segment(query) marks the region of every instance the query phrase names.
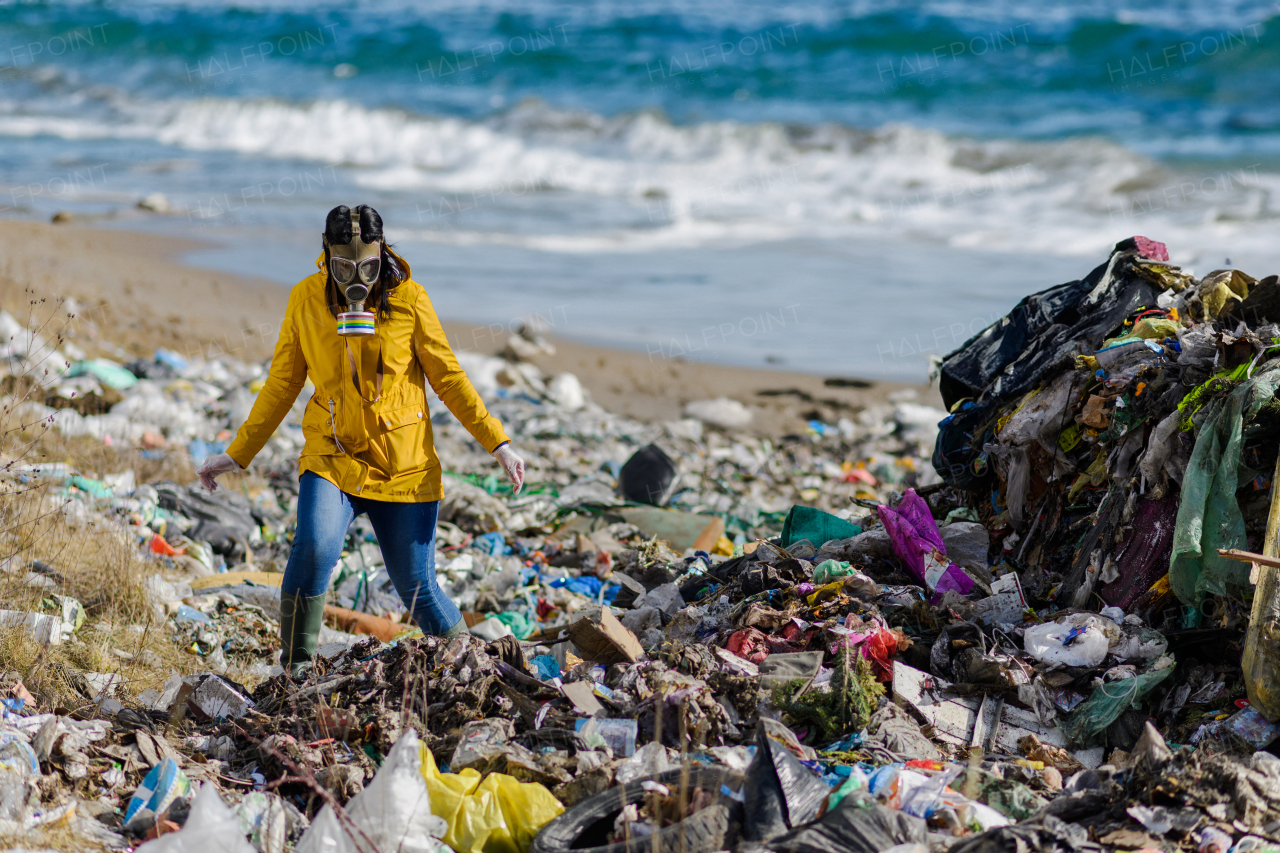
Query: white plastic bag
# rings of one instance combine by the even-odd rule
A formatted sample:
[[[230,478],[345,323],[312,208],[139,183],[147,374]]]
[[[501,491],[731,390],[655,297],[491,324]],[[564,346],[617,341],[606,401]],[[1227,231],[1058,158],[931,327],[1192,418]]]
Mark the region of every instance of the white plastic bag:
[[[1059,621],[1040,624],[1026,629],[1024,636],[1024,649],[1039,661],[1075,667],[1094,667],[1101,663],[1106,656],[1111,644],[1108,635],[1108,626],[1119,634],[1119,628],[1113,623],[1092,614],[1075,614]],[[1072,630],[1083,628],[1074,638],[1067,642]]]
[[[654,741],[637,749],[634,754],[619,765],[615,772],[615,783],[624,785],[634,780],[657,775],[675,767],[669,760],[666,746]]]
[[[245,838],[239,819],[223,802],[215,787],[206,783],[197,794],[192,804],[188,819],[180,831],[161,836],[140,846],[137,853],[257,853]]]
[[[431,814],[429,794],[421,770],[420,742],[415,732],[410,728],[403,734],[390,751],[374,779],[346,805],[346,813],[377,850],[394,850],[400,853],[451,853],[439,840],[449,829],[444,820]],[[354,842],[330,806],[326,804],[295,849],[296,853],[359,853],[368,846]]]
[[[1153,629],[1143,627],[1129,628],[1124,638],[1112,648],[1112,652],[1118,660],[1125,661],[1133,660],[1142,661],[1154,660],[1163,655],[1168,649],[1168,640],[1160,632]]]

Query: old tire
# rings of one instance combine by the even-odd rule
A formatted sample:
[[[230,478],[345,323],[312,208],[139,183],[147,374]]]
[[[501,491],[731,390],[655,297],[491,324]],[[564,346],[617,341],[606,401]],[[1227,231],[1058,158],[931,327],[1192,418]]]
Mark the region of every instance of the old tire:
[[[663,829],[658,835],[656,848],[652,836],[634,838],[627,842],[608,843],[615,818],[624,806],[641,800],[647,793],[642,786],[644,780],[636,780],[623,787],[615,787],[577,805],[544,826],[532,844],[529,853],[656,853],[710,853],[731,848],[742,826],[742,804],[722,792],[722,785],[734,791],[742,790],[744,778],[741,774],[722,768],[699,767],[689,770],[687,780],[690,788],[699,787],[717,797],[714,802],[686,819]],[[680,785],[684,771],[674,770],[655,776],[653,780],[672,787]]]

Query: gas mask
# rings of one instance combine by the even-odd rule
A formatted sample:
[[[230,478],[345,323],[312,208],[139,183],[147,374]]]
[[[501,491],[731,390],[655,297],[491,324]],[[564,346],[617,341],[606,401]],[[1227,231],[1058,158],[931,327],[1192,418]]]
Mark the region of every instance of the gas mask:
[[[337,333],[342,336],[356,336],[375,334],[375,314],[365,310],[365,303],[373,286],[379,279],[381,272],[381,257],[382,241],[379,235],[367,243],[362,239],[359,216],[353,209],[351,213],[352,235],[350,241],[344,244],[332,241],[326,236],[324,241],[329,257],[329,272],[341,297],[347,302],[347,310],[337,315]]]

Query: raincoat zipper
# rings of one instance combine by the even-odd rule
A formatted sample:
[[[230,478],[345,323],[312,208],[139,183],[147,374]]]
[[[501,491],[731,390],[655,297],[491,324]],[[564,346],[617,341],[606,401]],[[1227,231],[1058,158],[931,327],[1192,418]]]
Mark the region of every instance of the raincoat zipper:
[[[345,454],[347,452],[338,438],[336,432],[336,416],[334,410],[334,402],[331,396],[328,401],[328,407],[331,418],[330,423],[333,439],[338,451]]]

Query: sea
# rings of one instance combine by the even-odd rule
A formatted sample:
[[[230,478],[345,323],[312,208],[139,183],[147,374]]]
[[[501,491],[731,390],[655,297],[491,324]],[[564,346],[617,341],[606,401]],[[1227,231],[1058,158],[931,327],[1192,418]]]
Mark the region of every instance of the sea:
[[[644,352],[653,360],[709,361],[847,377],[923,382],[935,358],[955,349],[1031,292],[1087,274],[1117,241],[1138,233],[1168,245],[1172,260],[1199,274],[1232,265],[1258,277],[1280,271],[1280,22],[1277,2],[961,0],[811,2],[807,0],[400,2],[395,0],[226,2],[0,2],[0,218],[46,222],[59,212],[92,224],[196,240],[186,262],[289,286],[313,271],[325,215],[334,205],[372,204],[442,316],[472,325],[454,347],[486,350],[523,324],[569,339]]]

